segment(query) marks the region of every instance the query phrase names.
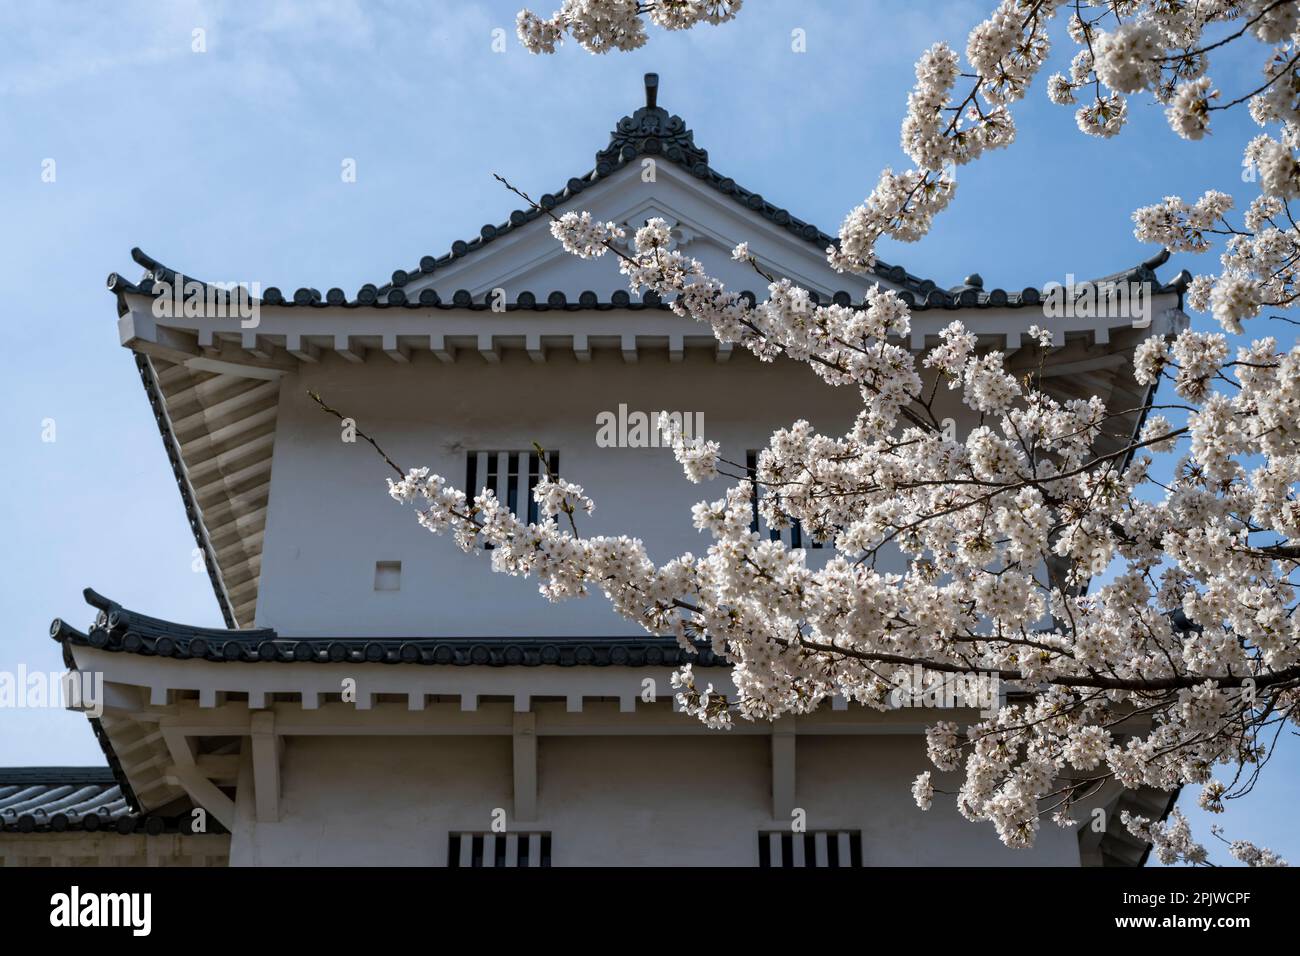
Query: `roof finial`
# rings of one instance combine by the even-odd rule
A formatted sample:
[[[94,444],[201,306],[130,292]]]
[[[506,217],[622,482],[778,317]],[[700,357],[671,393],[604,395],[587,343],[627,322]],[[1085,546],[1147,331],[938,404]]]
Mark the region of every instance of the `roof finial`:
[[[646,97],[646,108],[652,110],[657,107],[657,95],[659,78],[657,73],[646,73],[644,78]]]

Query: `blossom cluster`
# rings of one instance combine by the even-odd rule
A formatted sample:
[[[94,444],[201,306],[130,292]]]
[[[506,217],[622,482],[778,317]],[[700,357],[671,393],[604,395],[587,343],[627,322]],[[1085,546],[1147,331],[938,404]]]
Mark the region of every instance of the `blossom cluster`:
[[[643,14],[662,29],[684,30],[700,23],[718,24],[734,18],[741,7],[743,0],[651,0],[645,3],[634,0],[564,0],[562,7],[546,20],[527,10],[519,11],[516,22],[518,39],[532,53],[553,53],[567,32],[581,47],[592,53],[604,53],[612,49],[627,51],[643,47],[647,38]]]

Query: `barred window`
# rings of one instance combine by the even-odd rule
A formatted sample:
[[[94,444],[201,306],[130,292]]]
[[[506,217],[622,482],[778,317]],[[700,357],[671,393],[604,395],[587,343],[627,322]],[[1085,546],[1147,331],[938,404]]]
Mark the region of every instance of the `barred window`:
[[[551,867],[551,834],[547,832],[496,833],[492,832],[451,832],[449,836],[447,866],[453,868],[513,867],[520,868]]]
[[[539,480],[545,477],[548,469],[552,477],[559,477],[559,451],[548,451],[544,467],[536,451],[471,451],[467,453],[465,494],[471,499],[486,488],[492,490],[498,499],[518,518],[529,523],[536,523],[538,515],[537,506],[533,498],[533,491]]]
[[[788,831],[759,831],[759,868],[825,867],[830,868],[862,868],[861,832],[857,830],[821,830],[796,833]]]
[[[789,548],[801,548],[820,549],[824,547],[823,542],[817,541],[810,535],[805,535],[799,519],[792,519],[791,524],[784,532],[769,528],[766,530],[772,541],[783,540]],[[763,525],[759,509],[759,497],[766,493],[756,485],[758,452],[750,449],[747,453],[747,474],[751,482],[755,483],[756,492],[752,501],[751,532],[758,533]]]

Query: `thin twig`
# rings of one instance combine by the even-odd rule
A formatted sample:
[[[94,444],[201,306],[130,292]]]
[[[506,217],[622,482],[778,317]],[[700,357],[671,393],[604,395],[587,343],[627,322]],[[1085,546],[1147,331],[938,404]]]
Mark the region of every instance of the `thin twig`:
[[[383,450],[373,438],[356,427],[355,420],[346,416],[326,403],[317,392],[308,390],[307,394],[322,410],[336,417],[341,421],[345,422],[352,421],[355,434],[366,440],[392,469],[401,477],[405,477],[406,471],[397,465]]]

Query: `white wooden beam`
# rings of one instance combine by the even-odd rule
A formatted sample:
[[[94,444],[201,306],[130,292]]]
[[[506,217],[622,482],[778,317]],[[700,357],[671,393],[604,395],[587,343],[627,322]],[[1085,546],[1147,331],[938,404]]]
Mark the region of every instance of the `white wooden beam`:
[[[637,348],[635,335],[629,334],[625,334],[621,336],[621,351],[624,362],[630,364],[635,364],[638,360]]]
[[[479,334],[477,337],[477,349],[484,360],[490,364],[498,364],[500,360],[500,356],[490,334]]]
[[[335,335],[334,340],[334,351],[342,358],[350,362],[357,364],[363,363],[365,358],[365,349],[359,346],[354,348],[350,342],[350,338],[346,335]]]
[[[193,769],[196,765],[196,759],[194,751],[188,737],[183,732],[171,727],[163,726],[160,731],[172,763],[176,766],[183,769]]]
[[[384,352],[393,360],[399,363],[406,364],[410,362],[410,348],[398,344],[396,334],[392,333],[387,333],[382,336],[382,347]]]
[[[544,363],[546,360],[546,354],[541,342],[540,334],[534,333],[530,333],[525,336],[525,344],[526,350],[531,360],[536,363]]]
[[[670,362],[681,362],[684,357],[684,336],[679,334],[669,335],[669,358]]]
[[[512,738],[513,748],[514,811],[516,821],[534,821],[537,815],[537,742],[534,713],[514,713]]]
[[[319,360],[320,349],[316,345],[305,342],[301,334],[288,334],[286,338],[286,351],[300,361],[311,364],[317,364]]]
[[[164,740],[161,730],[141,734],[138,738],[127,743],[119,743],[114,739],[114,750],[120,759],[124,756],[141,748],[150,746]]]
[[[125,684],[114,681],[106,680],[101,694],[103,709],[108,714],[119,713],[133,717],[138,712],[143,711],[143,688],[138,686]]]
[[[731,357],[733,349],[732,343],[725,343],[719,342],[716,347],[715,354],[715,362],[720,363],[726,363]]]
[[[588,336],[584,334],[575,334],[573,337],[573,347],[575,359],[580,362],[585,363],[590,362],[591,358],[591,353],[589,343]]]
[[[455,359],[454,351],[447,347],[444,335],[435,335],[430,335],[430,347],[432,352],[436,358],[445,363],[452,363]]]
[[[282,738],[275,733],[275,714],[270,711],[256,711],[251,716],[251,738],[256,809],[258,822],[277,822],[279,818],[281,783],[281,760],[283,745]]]
[[[123,772],[129,777],[136,776],[144,771],[155,767],[160,768],[164,767],[170,763],[169,755],[163,752],[154,752],[136,761],[120,761]]]
[[[195,804],[213,815],[227,830],[234,831],[236,817],[234,802],[228,797],[210,780],[202,776],[196,768],[185,769],[172,765],[167,768],[165,776],[176,782],[190,797]]]
[[[272,358],[273,351],[271,347],[260,342],[257,333],[252,330],[241,330],[241,347],[256,358],[268,361]]]
[[[793,723],[787,719],[774,721],[771,740],[772,790],[772,809],[773,819],[788,820],[795,806],[796,768],[796,740]]]

